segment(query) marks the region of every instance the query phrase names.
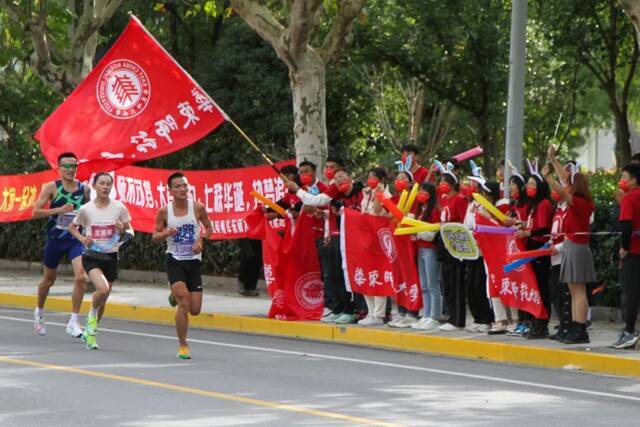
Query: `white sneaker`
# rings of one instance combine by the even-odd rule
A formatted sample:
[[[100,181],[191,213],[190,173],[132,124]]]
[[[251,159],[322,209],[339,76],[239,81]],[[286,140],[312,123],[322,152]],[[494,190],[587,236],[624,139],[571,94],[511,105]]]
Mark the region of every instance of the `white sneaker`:
[[[424,317],[419,320],[415,322],[410,325],[411,328],[417,330],[421,330],[428,320],[428,318]]]
[[[387,326],[392,327],[398,327],[399,324],[404,320],[405,316],[406,315],[397,315],[393,320],[387,323]]]
[[[44,317],[39,317],[41,318],[35,319],[34,325],[34,329],[37,334],[41,336],[45,336],[47,334],[47,330],[45,324]]]
[[[463,328],[452,325],[454,324],[448,323],[446,323],[438,327],[439,332],[440,331],[449,332],[462,330]]]
[[[426,321],[421,325],[420,330],[427,331],[434,331],[439,329],[440,323],[436,320],[432,318],[426,318]]]
[[[83,331],[79,326],[77,322],[69,322],[66,327],[66,333],[74,338],[80,338],[82,335]]]
[[[374,316],[368,316],[358,321],[357,324],[363,326],[381,326],[384,324],[383,320]]]
[[[417,322],[419,320],[418,319],[412,316],[407,316],[400,320],[396,323],[396,327],[401,328],[409,328],[412,324]]]
[[[331,312],[330,313],[322,317],[320,321],[324,323],[334,323],[336,319],[337,319],[339,315]]]
[[[477,329],[480,325],[474,322],[465,327],[464,329],[469,332],[477,332]]]
[[[476,332],[484,333],[488,332],[491,328],[491,325],[485,324],[478,324],[478,326],[476,328]]]

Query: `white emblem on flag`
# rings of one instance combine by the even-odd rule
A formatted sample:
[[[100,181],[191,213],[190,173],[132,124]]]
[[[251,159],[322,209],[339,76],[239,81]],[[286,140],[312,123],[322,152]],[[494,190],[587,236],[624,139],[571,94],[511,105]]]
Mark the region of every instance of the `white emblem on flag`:
[[[127,119],[138,116],[147,106],[149,102],[151,93],[151,86],[147,75],[143,68],[134,62],[126,59],[114,60],[106,66],[100,75],[96,88],[96,94],[98,103],[105,112],[110,116],[119,119]]]

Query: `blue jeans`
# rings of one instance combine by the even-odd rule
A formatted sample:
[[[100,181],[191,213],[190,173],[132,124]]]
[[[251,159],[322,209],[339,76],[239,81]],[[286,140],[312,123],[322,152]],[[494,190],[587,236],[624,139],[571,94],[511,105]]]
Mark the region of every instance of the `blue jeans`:
[[[419,248],[418,255],[418,265],[420,278],[423,294],[423,298],[425,317],[432,318],[436,320],[440,319],[442,315],[442,295],[440,281],[440,264],[437,259],[435,248]]]

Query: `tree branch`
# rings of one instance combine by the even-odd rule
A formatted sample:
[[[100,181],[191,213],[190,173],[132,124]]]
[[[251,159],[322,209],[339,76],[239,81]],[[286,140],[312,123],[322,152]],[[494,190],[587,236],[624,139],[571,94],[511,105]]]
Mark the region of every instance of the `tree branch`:
[[[285,29],[269,10],[254,0],[231,0],[231,6],[243,19],[247,24],[275,49],[282,48],[282,39]]]
[[[329,32],[323,42],[320,52],[322,58],[325,63],[329,63],[338,57],[343,47],[348,44],[352,35],[353,26],[355,18],[359,15],[363,8],[366,0],[344,0],[338,3],[338,14]]]
[[[318,10],[322,5],[322,0],[295,0],[291,8],[289,25],[285,33],[285,39],[288,43],[289,52],[295,56],[306,48],[313,36],[313,31],[318,27],[315,27],[314,19]]]
[[[637,33],[640,28],[640,2],[637,0],[618,0],[627,15],[631,20]],[[636,37],[637,44],[640,43],[640,38]]]
[[[637,40],[638,36],[636,32],[634,32],[634,48],[631,61],[631,65],[626,78],[625,81],[622,93],[622,99],[621,99],[624,111],[627,112],[628,100],[629,93],[632,81],[633,81],[639,58],[640,52]]]

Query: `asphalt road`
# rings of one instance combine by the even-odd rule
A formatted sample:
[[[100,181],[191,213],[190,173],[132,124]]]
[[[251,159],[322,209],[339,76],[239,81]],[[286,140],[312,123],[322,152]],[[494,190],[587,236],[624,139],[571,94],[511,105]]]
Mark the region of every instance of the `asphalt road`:
[[[190,336],[193,359],[189,361],[175,360],[177,341],[172,327],[105,319],[100,326],[98,351],[87,351],[81,342],[63,334],[67,314],[48,313],[48,337],[39,337],[33,332],[31,311],[0,307],[0,426],[228,426],[251,425],[267,426],[314,425],[469,425],[568,426],[601,425],[640,426],[640,380],[597,375],[571,371],[543,369],[294,340],[192,329]]]

